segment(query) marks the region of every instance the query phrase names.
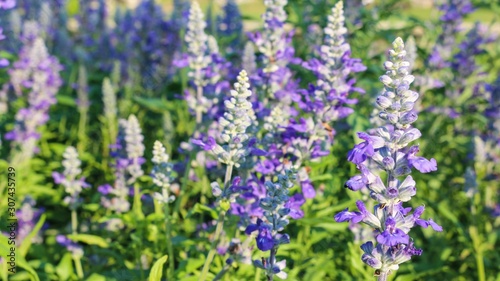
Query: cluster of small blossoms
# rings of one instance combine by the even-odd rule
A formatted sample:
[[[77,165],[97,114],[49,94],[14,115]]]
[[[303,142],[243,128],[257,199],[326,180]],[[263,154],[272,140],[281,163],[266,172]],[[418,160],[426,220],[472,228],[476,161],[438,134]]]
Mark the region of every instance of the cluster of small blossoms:
[[[495,41],[496,38],[488,38],[485,34],[484,26],[477,22],[472,29],[467,33],[465,38],[458,46],[458,51],[450,60],[450,66],[455,74],[451,87],[448,87],[446,93],[450,98],[455,99],[463,92],[467,85],[466,80],[478,71],[479,67],[475,60],[477,56],[485,52],[484,48],[486,44]],[[477,82],[477,84],[484,83],[484,78],[482,82]]]
[[[226,113],[218,120],[221,127],[221,140],[226,144],[222,146],[216,143],[215,138],[209,137],[206,143],[199,140],[193,140],[194,144],[201,146],[204,150],[209,151],[216,156],[221,163],[238,168],[245,161],[245,157],[250,153],[249,147],[246,145],[250,137],[246,132],[247,128],[251,125],[252,121],[250,117],[253,113],[252,105],[248,100],[252,93],[250,89],[249,79],[245,70],[242,70],[237,78],[237,82],[233,85],[235,89],[230,91],[232,97],[225,101]]]
[[[214,52],[218,53],[218,49],[214,43],[215,39],[208,40],[210,38],[205,32],[206,24],[203,13],[198,3],[195,0],[191,5],[185,38],[184,38],[187,48],[187,61],[189,69],[188,75],[191,80],[196,92],[194,96],[190,93],[186,93],[186,100],[189,108],[196,113],[196,119],[197,123],[201,123],[203,113],[207,113],[218,101],[217,99],[208,99],[216,97],[211,97],[204,93],[204,88],[208,85],[215,84],[220,77],[217,72],[209,71],[214,63],[212,53]],[[213,44],[209,44],[211,40]]]
[[[128,119],[119,119],[119,129],[116,144],[111,147],[115,150],[111,154],[115,159],[115,182],[113,187],[108,184],[100,186],[97,190],[103,195],[114,195],[111,199],[104,197],[101,198],[101,202],[104,207],[119,213],[127,212],[130,208],[130,204],[128,201],[128,196],[130,192],[130,188],[143,173],[141,166],[146,161],[143,157],[144,153],[143,136],[139,123],[135,115],[130,115]]]
[[[318,78],[317,85],[313,90],[310,105],[315,113],[318,123],[324,122],[328,123],[334,121],[344,118],[354,111],[350,108],[344,106],[347,104],[355,104],[357,101],[348,97],[352,92],[359,92],[364,93],[364,90],[354,87],[356,80],[350,77],[352,73],[356,73],[366,70],[360,59],[351,58],[351,52],[350,45],[344,40],[347,33],[345,26],[345,18],[343,12],[343,2],[339,1],[332,10],[332,14],[328,16],[328,23],[324,30],[325,37],[323,45],[320,48],[320,60],[314,59],[304,64],[306,68],[311,69]]]
[[[16,216],[18,224],[16,240],[16,245],[21,245],[27,236],[34,230],[35,226],[40,218],[41,214],[43,213],[43,209],[36,209],[35,207],[36,203],[34,199],[27,195],[20,208],[16,211]],[[37,233],[30,242],[35,243],[41,243],[43,239],[39,232]]]
[[[278,174],[278,182],[274,183],[270,181],[265,181],[266,197],[260,199],[259,203],[260,207],[264,210],[263,219],[258,218],[255,224],[248,225],[245,231],[248,236],[254,231],[258,231],[256,238],[257,247],[262,251],[270,251],[270,257],[260,260],[254,260],[254,265],[259,268],[264,269],[269,280],[273,280],[274,275],[284,280],[288,276],[283,270],[286,265],[286,260],[276,262],[276,254],[280,245],[291,243],[288,234],[280,234],[289,223],[289,217],[293,217],[293,213],[297,211],[295,207],[290,205],[289,189],[293,187],[296,179],[296,172],[293,170],[286,170],[284,174]]]
[[[474,8],[469,0],[449,0],[438,8],[445,13],[440,18],[442,25],[442,31],[439,36],[436,44],[429,59],[430,66],[435,69],[442,69],[450,66],[449,61],[452,57],[452,53],[456,44],[456,35],[460,30],[460,26],[462,23],[463,17],[473,12]]]
[[[217,18],[217,32],[218,38],[230,41],[227,45],[226,53],[231,54],[239,53],[238,52],[241,47],[241,44],[243,32],[243,24],[241,14],[237,4],[235,0],[227,0],[226,5],[222,8],[223,14]],[[243,67],[246,70],[252,74],[252,71]]]
[[[258,93],[259,101],[263,103],[262,106],[269,108],[280,107],[285,119],[297,114],[296,110],[291,106],[292,102],[298,95],[295,93],[298,87],[298,83],[292,79],[293,74],[288,66],[292,63],[299,63],[301,60],[294,57],[295,50],[291,44],[293,31],[289,32],[285,31],[285,23],[287,16],[284,8],[287,4],[287,0],[264,0],[266,10],[262,16],[264,23],[264,28],[262,32],[258,32],[249,35],[256,46],[261,58],[262,65],[257,76],[253,77],[254,83],[260,89]]]
[[[206,113],[212,104],[203,96],[203,87],[208,84],[208,80],[205,76],[204,70],[212,63],[212,58],[208,53],[208,36],[205,32],[206,24],[203,13],[198,2],[194,1],[191,5],[189,12],[189,20],[187,26],[186,34],[184,38],[187,48],[189,70],[188,74],[196,88],[196,97],[188,96],[188,106],[199,115],[198,111]]]
[[[484,131],[475,132],[473,147],[474,147],[473,156],[476,163],[481,163],[481,166],[484,167],[486,172],[484,177],[493,180],[500,178],[500,167],[496,164],[500,163],[500,77],[495,82],[487,85],[485,100],[488,104],[488,105],[484,112],[484,115],[487,119],[487,125]]]
[[[167,204],[173,201],[175,198],[174,196],[169,194],[170,190],[171,183],[173,180],[172,174],[173,166],[169,161],[169,157],[166,151],[164,146],[159,141],[155,141],[153,148],[153,156],[152,161],[154,165],[151,175],[154,184],[161,188],[161,192],[155,192],[154,197],[156,200],[162,204]]]
[[[180,31],[185,29],[187,27],[190,10],[190,1],[186,0],[174,0],[173,3],[172,24],[176,33],[180,33]]]
[[[266,12],[262,15],[264,22],[264,30],[262,34],[257,33],[254,41],[257,46],[259,51],[264,55],[264,60],[263,62],[266,67],[264,68],[264,72],[273,72],[278,71],[279,68],[285,66],[287,62],[284,60],[286,54],[284,53],[287,47],[286,36],[284,28],[284,23],[287,18],[284,8],[287,4],[287,0],[267,0],[263,2],[266,6]]]
[[[64,159],[62,162],[64,169],[64,173],[54,172],[51,174],[56,184],[62,184],[65,188],[65,192],[69,195],[64,199],[64,203],[69,206],[70,210],[76,210],[80,203],[80,194],[84,188],[88,188],[91,186],[85,182],[85,177],[77,178],[82,172],[81,167],[81,162],[78,157],[77,149],[71,146],[67,147],[63,154]]]
[[[361,246],[364,253],[361,259],[367,264],[376,269],[375,274],[379,276],[379,280],[386,280],[388,274],[398,269],[400,264],[411,259],[412,255],[420,255],[423,250],[416,249],[408,233],[410,229],[417,225],[424,227],[430,226],[437,231],[443,231],[432,219],[424,220],[420,218],[424,210],[423,206],[417,207],[413,214],[409,214],[411,207],[403,208],[403,202],[408,202],[416,193],[415,182],[411,176],[411,168],[415,168],[421,172],[426,173],[437,170],[435,159],[428,160],[415,154],[419,151],[418,145],[407,147],[409,143],[419,138],[421,134],[419,130],[410,126],[417,118],[417,113],[412,110],[419,94],[409,89],[414,77],[408,73],[409,62],[405,60],[406,53],[402,39],[398,37],[393,43],[393,49],[389,53],[389,61],[385,62],[384,66],[387,72],[379,78],[385,87],[381,94],[377,99],[377,103],[381,108],[380,116],[387,124],[374,130],[371,134],[365,133],[357,133],[365,141],[355,146],[348,154],[348,160],[357,165],[361,173],[347,181],[346,187],[352,190],[368,189],[371,198],[378,202],[373,213],[369,212],[362,201],[356,202],[359,212],[350,212],[346,209],[334,216],[337,222],[364,223],[375,229],[376,242],[369,241]],[[387,183],[384,183],[378,173],[383,171],[387,174]]]
[[[154,0],[147,0],[140,3],[135,10],[127,12],[123,18],[117,20],[117,30],[110,33],[110,35],[115,42],[122,42],[121,36],[125,39],[123,46],[119,44],[113,47],[112,52],[117,54],[119,60],[122,61],[124,69],[130,69],[134,71],[138,71],[142,75],[137,75],[136,79],[133,75],[129,75],[129,79],[135,80],[139,78],[143,87],[149,90],[162,86],[169,79],[165,79],[172,73],[165,74],[166,69],[172,69],[171,67],[175,52],[180,50],[180,38],[176,31],[175,18],[170,21],[166,20],[166,16],[158,2]]]
[[[48,114],[50,106],[56,103],[55,96],[62,84],[61,78],[59,74],[62,68],[57,59],[49,54],[43,40],[36,33],[32,35],[31,30],[36,23],[31,22],[27,22],[23,33],[24,45],[19,54],[19,59],[9,71],[10,77],[10,83],[19,99],[27,90],[27,107],[19,110],[16,115],[16,122],[13,130],[6,134],[5,138],[12,141],[12,145],[19,148],[23,159],[30,159],[33,154],[37,152],[36,142],[40,138],[39,127],[45,124],[50,119]]]
[[[338,2],[332,10],[332,14],[328,18],[328,24],[324,30],[325,37],[324,42],[320,49],[320,59],[313,59],[303,64],[307,68],[313,71],[318,78],[316,87],[310,86],[309,90],[303,90],[304,100],[299,102],[299,107],[305,111],[313,113],[314,115],[289,124],[282,136],[287,144],[287,153],[294,156],[293,162],[299,165],[306,161],[320,158],[329,154],[330,147],[335,133],[330,123],[346,117],[354,111],[344,105],[356,103],[356,100],[348,97],[354,91],[364,93],[362,89],[354,87],[355,79],[350,77],[352,73],[363,71],[367,68],[362,65],[359,59],[350,58],[350,46],[345,40],[346,29],[342,2]],[[306,198],[313,198],[316,194],[306,172],[302,168],[299,177],[304,194]]]

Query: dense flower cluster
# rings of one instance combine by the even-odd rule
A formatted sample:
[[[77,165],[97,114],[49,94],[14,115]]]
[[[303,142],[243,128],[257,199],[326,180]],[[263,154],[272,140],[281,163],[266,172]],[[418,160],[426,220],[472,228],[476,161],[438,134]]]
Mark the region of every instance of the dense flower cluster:
[[[50,106],[56,103],[55,95],[62,83],[59,73],[62,69],[57,59],[49,54],[43,40],[38,34],[38,27],[35,22],[27,22],[24,27],[24,45],[19,54],[19,59],[9,71],[10,77],[10,83],[19,99],[27,92],[27,106],[19,110],[16,116],[16,123],[14,129],[6,134],[5,138],[12,141],[12,145],[19,148],[23,159],[30,159],[33,154],[37,152],[37,141],[40,137],[39,128],[49,120],[49,112]]]
[[[246,131],[252,121],[250,117],[253,113],[252,105],[248,100],[252,93],[250,89],[249,79],[245,70],[242,70],[237,78],[238,82],[234,84],[234,90],[231,90],[231,98],[225,101],[226,113],[218,120],[221,127],[221,139],[226,145],[222,146],[216,143],[214,137],[209,137],[206,143],[199,140],[194,140],[193,143],[202,147],[203,149],[212,153],[218,158],[219,162],[238,168],[245,160],[245,156],[250,153],[249,146],[244,146],[250,138]]]
[[[293,217],[297,211],[294,205],[290,204],[289,189],[294,186],[294,182],[296,179],[296,172],[292,170],[288,170],[283,174],[278,175],[278,182],[274,183],[270,181],[265,182],[266,193],[266,197],[260,199],[259,204],[264,211],[262,220],[259,218],[255,224],[249,224],[245,231],[248,235],[255,231],[258,231],[256,238],[257,247],[262,251],[271,251],[270,257],[263,260],[254,260],[254,265],[265,270],[268,280],[272,280],[272,276],[275,275],[283,280],[288,276],[283,270],[286,265],[286,260],[276,262],[276,253],[280,245],[291,243],[288,234],[280,233],[289,222],[288,217]]]
[[[160,192],[156,192],[153,197],[163,204],[168,204],[176,198],[168,193],[170,193],[170,185],[173,180],[172,175],[172,171],[173,167],[171,163],[169,163],[169,158],[168,154],[166,154],[164,146],[158,141],[155,141],[153,148],[153,156],[152,161],[155,166],[154,167],[151,173],[151,175],[154,184],[161,188]]]
[[[41,216],[44,210],[35,208],[36,202],[34,199],[28,196],[23,200],[22,206],[16,211],[16,216],[18,219],[18,224],[16,242],[17,245],[21,245],[27,236],[33,231]],[[38,231],[32,238],[30,242],[35,243],[40,243],[44,240]]]
[[[64,159],[62,162],[64,169],[64,173],[55,172],[51,173],[56,184],[60,184],[65,187],[65,191],[68,195],[63,201],[69,206],[71,210],[75,210],[79,206],[80,202],[80,194],[84,188],[88,188],[91,186],[85,182],[85,177],[77,178],[82,172],[81,167],[81,162],[78,157],[79,157],[76,148],[70,146],[66,148],[65,152],[63,154]]]
[[[325,37],[323,45],[320,48],[320,58],[309,61],[305,65],[308,69],[312,70],[318,79],[317,85],[314,89],[311,97],[307,102],[311,104],[309,109],[314,111],[317,116],[317,122],[329,122],[338,120],[345,117],[353,112],[352,108],[345,107],[345,104],[351,104],[356,103],[356,99],[349,99],[348,97],[351,93],[356,91],[364,93],[362,89],[354,87],[356,80],[349,77],[353,73],[360,72],[366,70],[360,59],[351,58],[351,51],[350,46],[345,40],[347,30],[345,27],[345,18],[343,12],[343,2],[339,1],[332,10],[332,14],[328,16],[328,24],[324,30]]]
[[[144,138],[138,120],[134,115],[130,115],[128,119],[119,119],[119,129],[116,143],[113,147],[112,155],[115,159],[115,174],[116,178],[113,186],[106,184],[99,187],[99,192],[104,195],[101,199],[104,207],[119,213],[127,212],[130,208],[130,204],[128,198],[130,191],[130,187],[134,185],[138,177],[142,176],[144,172],[140,166],[146,161],[143,157],[145,147],[143,143]],[[110,199],[106,195],[113,195]]]
[[[241,14],[237,4],[235,0],[228,0],[226,4],[223,8],[223,14],[217,18],[217,36],[225,40],[229,41],[226,51],[228,54],[239,53],[239,48],[241,48],[243,31],[243,24]],[[254,71],[242,67],[250,73]]]
[[[469,0],[449,0],[438,8],[445,13],[439,18],[442,22],[442,31],[439,36],[436,44],[429,59],[430,66],[436,69],[442,69],[450,66],[449,61],[452,56],[454,48],[456,44],[456,34],[461,28],[463,17],[475,10]]]
[[[194,89],[194,93],[187,91],[185,98],[191,111],[195,113],[197,124],[201,124],[203,120],[203,115],[208,113],[211,119],[217,119],[219,112],[219,102],[222,100],[220,96],[223,91],[227,89],[224,82],[219,81],[227,64],[220,54],[217,42],[214,37],[206,34],[205,29],[207,25],[204,20],[204,16],[198,3],[195,0],[191,5],[188,22],[184,39],[187,47],[186,59],[180,60],[176,64],[181,67],[188,66],[189,70],[188,74],[191,83]]]
[[[397,270],[400,264],[408,260],[414,255],[420,255],[423,250],[416,249],[408,233],[410,229],[417,225],[424,227],[432,226],[437,232],[443,229],[431,219],[427,221],[420,218],[424,210],[423,206],[416,208],[414,212],[410,214],[411,207],[403,208],[403,203],[409,201],[416,193],[416,184],[410,174],[413,167],[423,173],[428,173],[437,169],[435,159],[428,160],[415,154],[419,151],[418,145],[406,147],[422,135],[419,130],[410,126],[417,120],[417,113],[413,110],[414,104],[419,95],[410,89],[410,85],[415,78],[408,72],[409,62],[405,59],[406,53],[402,39],[398,37],[393,43],[393,48],[389,53],[389,60],[384,63],[386,74],[381,76],[380,80],[385,86],[381,94],[376,100],[381,109],[379,117],[385,121],[386,125],[378,128],[371,133],[357,133],[364,142],[358,144],[349,152],[348,159],[352,163],[356,164],[361,173],[347,181],[345,186],[352,190],[359,190],[363,188],[368,188],[370,195],[378,204],[374,206],[373,213],[369,212],[362,201],[356,202],[359,212],[351,212],[346,209],[334,216],[337,222],[364,223],[375,229],[376,242],[369,241],[362,245],[363,253],[362,260],[376,270],[376,274],[385,277],[392,271]],[[382,181],[379,171],[387,172],[387,183]]]

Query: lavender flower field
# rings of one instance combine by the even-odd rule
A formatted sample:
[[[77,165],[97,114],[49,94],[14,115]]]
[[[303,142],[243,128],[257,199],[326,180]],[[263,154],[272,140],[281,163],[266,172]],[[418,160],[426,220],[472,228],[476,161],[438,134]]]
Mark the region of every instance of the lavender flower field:
[[[0,0],[0,280],[172,281],[345,280],[409,281],[414,280],[500,281],[500,21],[500,2],[492,0],[192,0]]]

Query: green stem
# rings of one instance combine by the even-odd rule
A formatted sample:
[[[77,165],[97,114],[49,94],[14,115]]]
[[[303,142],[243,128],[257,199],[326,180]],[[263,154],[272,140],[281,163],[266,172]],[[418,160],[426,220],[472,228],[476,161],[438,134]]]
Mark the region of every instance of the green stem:
[[[270,272],[267,272],[267,280],[269,281],[273,281],[274,276],[274,272],[272,272],[273,266],[274,268],[274,262],[277,251],[277,248],[275,247],[274,246],[271,250],[269,260],[270,266],[268,267],[272,270]]]
[[[169,203],[164,203],[165,213],[165,219],[167,228],[166,232],[167,240],[167,247],[169,258],[168,257],[169,262],[169,266],[167,276],[168,276],[168,280],[174,280],[174,272],[175,268],[174,261],[174,254],[172,244],[171,230],[172,228],[170,220],[170,212]]]
[[[483,257],[482,251],[479,249],[478,248],[476,255],[477,270],[478,272],[479,281],[486,281],[485,272],[484,262]]]
[[[189,179],[189,175],[191,168],[191,160],[194,156],[192,151],[188,157],[186,161],[186,167],[185,172],[183,176],[183,180],[180,187],[179,194],[176,199],[175,201],[174,212],[172,215],[174,219],[178,219],[179,217],[179,211],[182,199],[182,197],[184,190],[187,190],[187,184]]]
[[[75,265],[77,273],[77,275],[80,280],[83,279],[84,275],[80,257],[75,255],[72,255]],[[71,212],[71,220],[72,230],[72,234],[75,235],[77,234],[77,228],[78,224],[77,213],[75,209],[74,208]]]
[[[76,210],[72,210],[71,213],[71,217],[72,233],[73,235],[77,234],[77,227],[78,223],[77,214]]]
[[[216,247],[219,243],[221,234],[223,229],[224,219],[225,221],[226,210],[222,209],[220,210],[219,215],[213,240],[211,244],[211,248],[209,252],[205,261],[199,281],[205,281],[208,271],[216,252]],[[233,166],[232,164],[227,166],[226,171],[224,183],[224,189],[226,189],[229,184],[232,174]]]
[[[87,110],[82,110],[81,109],[80,114],[78,137],[79,141],[78,146],[78,151],[80,155],[85,151],[87,137],[86,134],[87,114]]]
[[[144,270],[142,266],[141,255],[141,248],[142,248],[140,244],[139,244],[136,251],[136,256],[137,262],[139,266],[140,272],[141,280],[144,280],[145,276],[144,274]]]
[[[214,240],[212,241],[211,248],[208,254],[203,267],[200,279],[198,280],[202,281],[206,281],[206,276],[209,270],[209,268],[215,255],[216,251],[216,247],[218,244],[220,239],[219,238],[223,228],[223,223],[225,219],[226,210],[222,210],[219,212],[219,216],[214,236]]]
[[[377,281],[386,281],[388,278],[388,276],[390,272],[388,271],[383,271],[385,272],[381,272],[379,276],[377,277]]]
[[[226,264],[224,266],[218,274],[214,277],[213,281],[217,281],[221,279],[224,275],[230,268],[230,266]]]
[[[260,279],[261,272],[261,268],[257,268],[254,279],[254,281],[259,281]]]
[[[141,200],[141,196],[139,186],[136,182],[136,184],[134,184],[134,202],[133,209],[136,216],[137,217],[135,218],[140,220],[144,218],[144,214],[142,213]]]

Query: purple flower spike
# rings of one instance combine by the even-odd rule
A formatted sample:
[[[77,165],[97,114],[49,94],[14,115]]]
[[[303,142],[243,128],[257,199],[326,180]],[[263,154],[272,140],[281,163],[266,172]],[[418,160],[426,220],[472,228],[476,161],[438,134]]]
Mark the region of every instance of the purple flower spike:
[[[384,88],[377,100],[377,104],[380,110],[378,115],[384,122],[382,126],[371,130],[367,133],[357,133],[365,141],[354,146],[347,156],[348,160],[356,164],[361,174],[353,177],[346,182],[345,186],[354,191],[367,188],[371,198],[377,201],[372,213],[367,210],[363,201],[357,201],[356,204],[360,212],[349,212],[347,208],[334,216],[337,222],[365,223],[371,227],[376,235],[376,246],[370,240],[362,246],[363,254],[361,260],[376,270],[376,274],[383,272],[385,276],[398,268],[401,263],[410,260],[412,256],[421,254],[422,250],[415,248],[408,233],[416,224],[425,228],[430,226],[436,231],[442,231],[442,227],[435,223],[432,219],[424,220],[420,218],[424,210],[423,206],[417,207],[414,212],[410,215],[411,207],[403,207],[403,203],[409,201],[416,193],[416,182],[410,174],[412,167],[423,173],[437,170],[437,164],[435,159],[427,159],[416,155],[419,151],[418,146],[406,147],[412,142],[421,137],[422,133],[411,125],[418,119],[418,114],[413,108],[419,94],[410,90],[410,85],[415,78],[409,73],[411,63],[405,59],[407,52],[401,38],[397,38],[393,43],[393,49],[389,53],[389,60],[384,63],[386,73],[380,77],[380,81],[384,84]]]

